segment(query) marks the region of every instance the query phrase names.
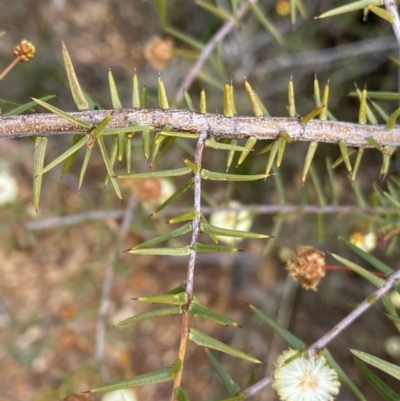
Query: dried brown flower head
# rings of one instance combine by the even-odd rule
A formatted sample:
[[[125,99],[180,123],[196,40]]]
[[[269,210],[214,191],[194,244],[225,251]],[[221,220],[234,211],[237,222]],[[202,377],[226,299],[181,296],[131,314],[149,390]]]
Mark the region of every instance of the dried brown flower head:
[[[139,180],[133,180],[132,191],[133,194],[138,200],[145,209],[150,209],[162,203],[172,195],[176,191],[175,187],[170,180],[163,178],[146,178]]]
[[[159,179],[155,178],[147,178],[140,180],[134,180],[132,187],[133,194],[137,197],[140,202],[156,203],[160,196],[161,192],[161,183]]]
[[[310,246],[299,246],[293,259],[286,264],[286,268],[293,279],[299,281],[304,289],[311,289],[315,291],[317,286],[322,278],[325,276],[325,253]]]
[[[158,70],[162,70],[165,66],[173,57],[173,53],[174,43],[172,39],[168,38],[164,38],[157,36],[151,39],[146,45],[144,49],[144,55],[145,59],[149,62],[154,69]]]
[[[15,56],[19,58],[19,61],[24,62],[28,62],[32,59],[34,58],[36,50],[34,45],[30,42],[24,39],[19,44],[14,47],[13,52]]]

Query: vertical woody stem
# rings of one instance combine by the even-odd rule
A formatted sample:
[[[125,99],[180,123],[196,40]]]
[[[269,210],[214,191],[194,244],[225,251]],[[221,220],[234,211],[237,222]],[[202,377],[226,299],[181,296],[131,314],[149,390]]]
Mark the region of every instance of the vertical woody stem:
[[[190,316],[188,310],[189,305],[193,298],[194,276],[196,253],[194,249],[195,244],[197,243],[200,232],[199,225],[200,227],[201,199],[201,181],[200,170],[202,159],[202,155],[206,138],[207,138],[207,132],[201,132],[195,150],[195,164],[199,167],[199,171],[194,174],[194,208],[197,212],[197,216],[192,223],[192,236],[190,245],[191,249],[188,265],[188,269],[185,290],[188,296],[188,304],[183,307],[181,331],[181,339],[178,354],[178,358],[182,363],[182,368],[177,374],[174,380],[172,396],[171,397],[171,401],[176,401],[175,391],[181,384],[184,357],[186,352],[187,342],[189,334],[189,326]]]

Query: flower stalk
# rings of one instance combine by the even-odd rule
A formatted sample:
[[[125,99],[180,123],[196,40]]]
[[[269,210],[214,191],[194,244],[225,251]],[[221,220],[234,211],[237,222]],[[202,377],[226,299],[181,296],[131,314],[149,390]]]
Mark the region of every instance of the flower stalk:
[[[20,62],[28,62],[34,58],[36,50],[34,45],[26,40],[22,40],[19,44],[14,47],[13,51],[15,58],[3,71],[0,75],[0,81]]]

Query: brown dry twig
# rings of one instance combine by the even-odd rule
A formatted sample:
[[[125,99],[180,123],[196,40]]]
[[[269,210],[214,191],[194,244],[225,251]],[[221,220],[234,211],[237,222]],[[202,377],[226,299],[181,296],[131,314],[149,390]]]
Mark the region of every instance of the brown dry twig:
[[[166,126],[170,126],[172,130],[188,132],[204,132],[217,138],[245,138],[250,136],[259,140],[276,139],[281,132],[286,131],[292,141],[336,143],[343,139],[349,147],[374,147],[366,140],[372,136],[379,144],[390,146],[400,146],[400,126],[396,125],[389,131],[382,125],[365,125],[352,123],[332,121],[325,121],[313,119],[304,124],[296,117],[225,117],[221,115],[208,113],[202,114],[185,110],[173,110],[147,109],[143,110],[123,109],[117,110],[101,110],[70,113],[70,115],[96,126],[108,115],[113,116],[107,128],[124,128],[135,124],[159,130]],[[84,129],[63,118],[53,114],[31,114],[22,116],[0,117],[0,137],[26,137],[35,135],[42,136],[82,134],[89,133]]]

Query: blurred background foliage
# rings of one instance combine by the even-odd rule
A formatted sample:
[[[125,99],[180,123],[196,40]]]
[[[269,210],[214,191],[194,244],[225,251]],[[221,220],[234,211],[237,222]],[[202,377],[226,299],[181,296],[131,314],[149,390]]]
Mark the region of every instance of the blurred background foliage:
[[[57,172],[45,177],[41,205],[37,215],[32,206],[32,146],[29,140],[0,140],[1,167],[18,182],[18,199],[0,206],[1,229],[0,272],[0,401],[60,400],[69,393],[84,391],[109,379],[120,379],[158,369],[174,362],[179,341],[180,318],[168,317],[157,322],[143,322],[132,328],[110,329],[111,324],[148,309],[129,300],[134,296],[162,292],[185,280],[186,260],[168,258],[140,257],[119,253],[113,266],[116,274],[109,301],[106,329],[105,370],[93,359],[96,318],[105,273],[115,249],[122,218],[106,218],[33,231],[25,224],[30,221],[94,210],[117,211],[124,208],[109,188],[103,189],[105,170],[99,154],[93,157],[80,194],[76,188],[83,154],[61,181]],[[245,76],[273,116],[287,116],[287,83],[293,75],[297,112],[302,116],[314,108],[313,87],[314,74],[318,75],[321,87],[330,79],[329,109],[338,119],[357,122],[358,100],[347,96],[356,86],[375,90],[398,91],[398,70],[388,59],[399,52],[390,26],[371,13],[364,22],[361,11],[315,21],[314,16],[344,3],[338,0],[315,1],[305,0],[306,18],[299,16],[293,27],[284,0],[259,1],[261,8],[285,39],[280,45],[251,12],[218,44],[189,91],[197,106],[200,89],[206,88],[208,111],[222,113],[222,84],[232,79],[238,115],[252,115],[242,83]],[[12,60],[12,49],[23,37],[35,43],[37,54],[31,63],[18,65],[0,84],[0,97],[18,103],[26,103],[30,96],[58,95],[53,104],[66,111],[75,111],[62,61],[61,40],[66,43],[82,87],[104,108],[112,108],[106,76],[111,67],[125,108],[131,105],[131,78],[136,67],[141,85],[147,85],[149,96],[148,107],[157,107],[157,72],[161,72],[173,108],[185,105],[174,102],[181,90],[181,84],[200,52],[163,31],[155,1],[97,0],[17,0],[0,4],[0,29],[7,32],[0,40],[0,60],[2,69]],[[207,305],[238,320],[245,329],[239,332],[201,322],[201,329],[256,356],[266,364],[255,369],[257,379],[270,372],[283,344],[251,314],[245,301],[250,302],[274,316],[308,344],[328,330],[372,290],[370,285],[356,275],[340,272],[330,272],[317,292],[304,292],[288,279],[282,266],[297,244],[317,245],[320,249],[338,253],[363,263],[336,242],[337,235],[376,233],[379,242],[374,254],[398,268],[399,252],[394,246],[390,256],[373,215],[347,214],[306,215],[298,211],[283,216],[257,214],[252,230],[271,234],[282,221],[281,231],[266,255],[260,242],[246,241],[240,246],[248,252],[232,257],[199,256],[194,292]],[[307,144],[289,144],[278,177],[262,182],[229,185],[204,182],[204,190],[217,206],[232,198],[244,204],[273,205],[283,203],[276,186],[280,181],[287,204],[319,204],[311,177],[302,188],[300,181]],[[330,350],[369,400],[377,396],[364,382],[347,349],[357,348],[399,364],[399,336],[377,306],[334,341]],[[149,219],[143,204],[159,195],[160,182],[138,184],[123,182],[124,199],[134,196],[134,219],[120,250],[126,249],[165,230],[165,216]],[[189,0],[169,0],[168,23],[206,45],[224,22]],[[188,351],[184,381],[192,399],[208,400],[224,393],[202,350],[194,347]],[[398,154],[393,155],[388,176],[379,181],[381,154],[368,149],[355,185],[366,204],[372,199],[372,184],[387,190],[387,182],[399,172]],[[320,179],[327,205],[335,202],[329,189],[326,156],[334,160],[340,155],[337,146],[320,144],[314,162],[314,176]],[[361,205],[360,196],[355,196],[343,165],[335,172],[335,191],[339,204]],[[178,168],[192,146],[187,140],[180,140],[157,160],[156,168]],[[224,356],[220,359],[243,387],[252,367]],[[230,172],[255,173],[265,170],[266,157],[253,152],[239,168]],[[169,399],[169,384],[138,389],[130,395],[138,398]],[[225,159],[209,148],[204,155],[205,168],[225,171]],[[49,161],[70,144],[70,138],[50,138],[48,154]],[[133,171],[148,171],[139,142],[134,140]],[[254,399],[275,399],[271,389],[259,393]],[[211,3],[230,11],[229,1],[218,0]],[[189,193],[174,207],[192,204]],[[344,388],[338,400],[355,399]],[[394,111],[396,104],[382,102],[387,112]],[[163,51],[172,52],[172,57],[158,58]]]

